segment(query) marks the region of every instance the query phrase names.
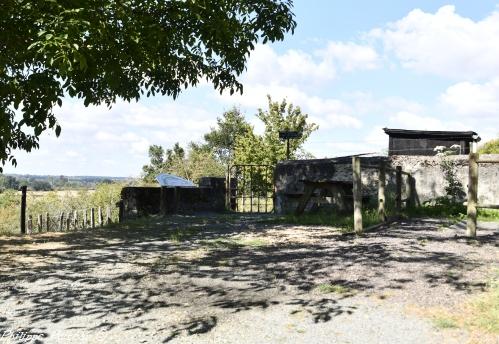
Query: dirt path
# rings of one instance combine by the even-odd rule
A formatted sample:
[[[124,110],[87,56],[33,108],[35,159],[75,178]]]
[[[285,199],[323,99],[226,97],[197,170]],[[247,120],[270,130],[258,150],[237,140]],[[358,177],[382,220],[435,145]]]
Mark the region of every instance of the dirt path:
[[[0,342],[13,342],[14,333],[39,343],[116,343],[120,342],[141,343],[179,342],[184,343],[332,343],[463,343],[470,339],[466,332],[458,330],[444,332],[434,328],[429,320],[418,315],[413,309],[440,307],[452,308],[465,298],[484,289],[487,280],[499,265],[498,224],[482,224],[477,241],[463,238],[464,230],[459,224],[449,228],[442,221],[424,220],[402,223],[361,237],[343,235],[331,228],[272,225],[256,222],[251,218],[228,216],[208,217],[180,217],[129,224],[125,227],[85,233],[47,234],[25,239],[0,239]]]

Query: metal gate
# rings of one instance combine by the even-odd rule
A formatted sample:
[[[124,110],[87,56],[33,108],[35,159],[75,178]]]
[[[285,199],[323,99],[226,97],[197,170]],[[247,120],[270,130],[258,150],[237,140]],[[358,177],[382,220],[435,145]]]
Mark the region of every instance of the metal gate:
[[[242,164],[240,165],[234,165],[229,168],[227,180],[227,206],[229,210],[245,213],[271,213],[274,209],[274,189],[273,176],[274,166],[270,165]]]

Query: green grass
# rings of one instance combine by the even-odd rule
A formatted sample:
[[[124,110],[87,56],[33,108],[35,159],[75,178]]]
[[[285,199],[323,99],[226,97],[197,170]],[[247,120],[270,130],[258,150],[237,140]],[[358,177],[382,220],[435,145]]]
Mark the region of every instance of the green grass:
[[[257,238],[216,238],[218,239],[206,240],[200,241],[203,245],[215,248],[223,248],[232,249],[244,247],[248,247],[259,248],[268,246],[269,242],[263,239]]]
[[[488,287],[486,291],[470,299],[462,305],[457,310],[449,311],[439,311],[432,315],[431,319],[435,327],[443,329],[462,328],[494,335],[499,335],[499,272],[496,272],[494,278],[488,283]]]
[[[289,214],[273,218],[265,222],[285,224],[307,225],[328,226],[339,228],[345,233],[353,232],[354,223],[353,214],[339,214],[332,212],[321,211],[316,213],[305,213],[301,215]],[[367,210],[363,212],[363,227],[366,228],[370,226],[378,224],[381,222],[376,210]]]
[[[316,286],[314,289],[321,293],[326,294],[330,293],[343,294],[348,294],[352,293],[353,289],[338,284],[324,283]]]
[[[404,214],[408,217],[420,217],[443,218],[458,222],[467,218],[467,210],[465,206],[461,204],[428,204],[418,207],[404,210]],[[499,210],[491,209],[478,209],[478,221],[499,222]]]
[[[468,320],[464,323],[468,327],[472,327],[479,328],[489,333],[495,334],[499,334],[499,273],[498,271],[496,278],[492,280],[489,284],[488,290],[474,299],[470,304],[470,310],[471,316],[467,317]]]
[[[478,209],[478,220],[482,221],[493,222],[499,222],[499,210],[495,209]]]
[[[438,328],[441,329],[446,329],[457,328],[459,327],[457,323],[454,319],[444,316],[440,315],[432,318],[433,325]]]

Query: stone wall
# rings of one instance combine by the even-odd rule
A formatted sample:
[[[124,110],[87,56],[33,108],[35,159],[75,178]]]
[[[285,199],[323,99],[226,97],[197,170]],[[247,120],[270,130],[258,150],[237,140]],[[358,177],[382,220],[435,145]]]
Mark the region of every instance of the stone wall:
[[[401,166],[403,171],[410,173],[414,179],[413,196],[415,204],[421,204],[426,201],[445,195],[445,179],[440,165],[442,157],[418,156],[394,156],[390,157],[361,157],[363,192],[364,198],[374,205],[377,201],[377,192],[378,170],[370,167],[377,167],[382,162],[386,162],[393,170],[397,166]],[[288,161],[280,163],[276,166],[274,177],[275,185],[275,207],[277,213],[286,213],[296,209],[299,197],[303,192],[303,184],[300,180],[327,180],[352,181],[352,172],[351,157],[343,158]],[[499,164],[481,164],[479,168],[479,191],[478,195],[480,203],[486,203],[499,204]],[[468,178],[468,156],[449,156],[447,158],[455,161],[458,178],[463,186],[463,191],[467,192]],[[395,172],[387,171],[386,193],[388,199],[395,194]],[[402,199],[407,198],[411,189],[408,177],[403,174]],[[480,159],[498,159],[499,155],[482,155]]]
[[[121,192],[121,201],[123,205],[123,214],[125,218],[134,218],[152,214],[158,214],[160,210],[160,195],[161,187],[124,187]]]
[[[445,188],[446,184],[442,170],[440,166],[442,157],[401,156],[392,156],[391,161],[392,166],[400,165],[406,171],[412,174],[416,182],[416,192],[421,202],[427,201],[445,195]],[[479,173],[478,198],[479,203],[499,204],[499,164],[479,164]],[[461,155],[445,157],[455,162],[456,167],[457,177],[462,184],[465,192],[467,192],[468,178],[468,156]],[[481,155],[480,160],[494,160],[499,159],[499,155]]]
[[[121,194],[121,201],[123,202],[124,218],[133,218],[155,214],[161,214],[188,213],[200,211],[207,211],[220,212],[225,210],[225,178],[204,177],[200,179],[199,187],[124,187]]]

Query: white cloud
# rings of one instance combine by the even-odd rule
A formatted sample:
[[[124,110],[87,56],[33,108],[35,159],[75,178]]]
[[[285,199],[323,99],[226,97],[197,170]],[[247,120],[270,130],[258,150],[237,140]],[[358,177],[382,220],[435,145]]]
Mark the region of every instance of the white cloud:
[[[478,84],[467,82],[458,83],[450,87],[440,96],[440,100],[443,105],[449,107],[451,112],[459,115],[476,117],[481,116],[499,116],[499,77],[489,82],[482,84]]]
[[[379,67],[379,55],[373,47],[366,45],[362,45],[350,42],[345,43],[343,42],[329,42],[325,49],[317,51],[316,55],[323,58],[323,64],[333,67],[344,72],[349,72],[357,70],[371,70]]]
[[[404,129],[425,130],[470,130],[461,122],[449,120],[445,120],[441,118],[420,115],[412,113],[405,111],[401,111],[390,117],[389,122],[389,126],[396,128]]]
[[[358,70],[367,70],[377,68],[379,58],[377,52],[372,47],[351,42],[329,42],[326,47],[310,52],[300,50],[290,49],[279,55],[270,45],[257,45],[249,58],[246,72],[243,79],[246,83],[252,84],[289,85],[305,87],[317,85],[335,79],[339,73],[352,72]]]
[[[453,5],[441,7],[435,14],[424,12],[418,9],[413,10],[405,17],[394,23],[388,24],[386,28],[376,29],[370,32],[370,37],[381,39],[388,51],[392,51],[401,62],[404,67],[460,80],[467,80],[486,79],[492,76],[499,76],[499,44],[497,44],[499,35],[499,12],[495,11],[481,21],[475,21],[457,14]]]

